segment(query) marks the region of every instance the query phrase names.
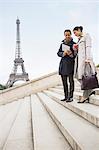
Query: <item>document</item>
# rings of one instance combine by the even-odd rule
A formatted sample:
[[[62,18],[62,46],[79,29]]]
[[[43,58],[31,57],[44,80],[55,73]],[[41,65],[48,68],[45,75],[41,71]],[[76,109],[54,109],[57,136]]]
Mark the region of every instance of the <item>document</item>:
[[[63,44],[62,45],[62,51],[66,51],[64,50],[70,51],[70,46]]]
[[[65,50],[68,52],[68,56],[73,58],[74,57],[72,51],[70,50],[70,46],[63,44],[62,45],[62,51],[66,51]]]

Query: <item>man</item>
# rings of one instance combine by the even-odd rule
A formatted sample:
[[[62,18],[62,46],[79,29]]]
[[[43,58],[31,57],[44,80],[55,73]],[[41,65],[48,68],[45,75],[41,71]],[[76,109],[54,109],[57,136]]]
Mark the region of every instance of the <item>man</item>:
[[[74,77],[73,79],[74,72],[74,68],[75,58],[77,53],[78,52],[74,53],[75,51],[73,49],[73,44],[75,44],[75,43],[72,38],[71,35],[71,31],[69,30],[65,30],[64,33],[65,38],[62,42],[60,46],[59,50],[57,54],[60,58],[61,57],[60,65],[59,66],[59,75],[61,75],[63,85],[65,98],[60,101],[64,101],[69,102],[73,101],[74,84]],[[67,79],[68,77],[69,79],[70,86],[68,88],[68,84]]]

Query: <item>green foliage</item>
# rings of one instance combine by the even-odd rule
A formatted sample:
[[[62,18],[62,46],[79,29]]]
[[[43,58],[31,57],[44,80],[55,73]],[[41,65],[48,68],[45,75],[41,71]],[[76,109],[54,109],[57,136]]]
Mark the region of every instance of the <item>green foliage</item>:
[[[0,85],[0,90],[2,90],[6,89],[6,86],[1,84]]]
[[[97,67],[98,68],[99,68],[99,64],[95,66]]]

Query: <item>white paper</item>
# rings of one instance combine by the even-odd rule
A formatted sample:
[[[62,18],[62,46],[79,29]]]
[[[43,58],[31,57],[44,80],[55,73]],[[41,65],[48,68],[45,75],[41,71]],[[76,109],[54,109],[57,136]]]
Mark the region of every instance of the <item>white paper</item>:
[[[62,45],[62,51],[69,50],[70,50],[70,46],[63,44]]]

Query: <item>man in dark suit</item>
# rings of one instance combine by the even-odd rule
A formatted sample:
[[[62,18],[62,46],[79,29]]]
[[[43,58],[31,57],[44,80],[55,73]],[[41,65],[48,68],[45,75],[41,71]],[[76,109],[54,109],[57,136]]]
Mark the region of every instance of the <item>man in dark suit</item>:
[[[75,51],[73,49],[73,44],[75,44],[75,43],[72,38],[71,35],[71,31],[69,30],[65,30],[64,33],[65,38],[62,42],[58,51],[57,55],[60,57],[61,57],[61,59],[59,67],[59,75],[61,75],[63,85],[65,98],[60,101],[64,101],[69,102],[73,101],[74,84],[74,77],[73,79],[74,72],[74,68],[75,58],[77,53],[75,53]],[[68,84],[67,79],[68,77],[69,79],[70,86],[68,88]]]

